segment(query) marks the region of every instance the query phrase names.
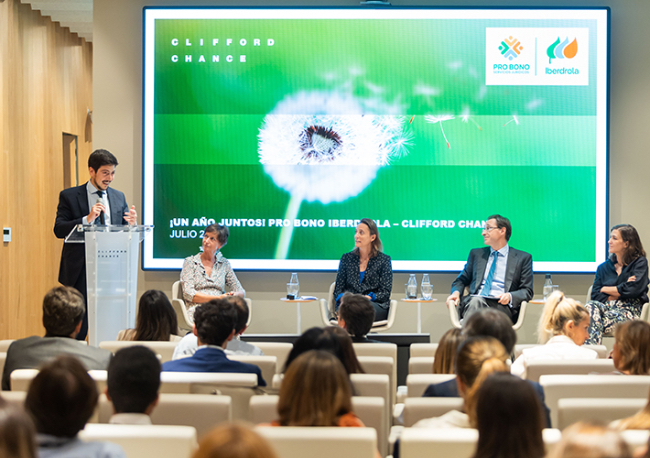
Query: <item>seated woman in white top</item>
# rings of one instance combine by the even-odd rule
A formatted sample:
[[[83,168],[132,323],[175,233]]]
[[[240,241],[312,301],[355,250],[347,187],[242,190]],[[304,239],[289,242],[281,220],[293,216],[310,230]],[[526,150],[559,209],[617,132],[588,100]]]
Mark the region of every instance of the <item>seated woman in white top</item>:
[[[538,330],[539,342],[544,345],[524,349],[522,353],[511,366],[512,374],[525,378],[527,374],[527,363],[533,360],[540,360],[597,359],[598,355],[596,351],[581,346],[589,336],[588,331],[590,323],[590,316],[588,310],[573,299],[565,297],[562,292],[557,291],[551,294],[546,301],[539,324]]]
[[[422,420],[414,424],[413,427],[424,428],[476,428],[476,399],[479,388],[489,375],[496,372],[508,372],[506,361],[509,356],[502,344],[496,338],[485,336],[467,338],[460,346],[456,356],[455,369],[458,391],[464,401],[464,412],[453,410],[441,416]]]

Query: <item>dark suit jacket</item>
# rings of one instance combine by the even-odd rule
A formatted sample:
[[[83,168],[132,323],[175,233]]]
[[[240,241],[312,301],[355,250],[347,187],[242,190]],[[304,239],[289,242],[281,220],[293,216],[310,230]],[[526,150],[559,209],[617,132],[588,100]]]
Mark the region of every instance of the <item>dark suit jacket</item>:
[[[506,275],[504,287],[505,291],[511,294],[512,298],[512,309],[518,310],[522,302],[531,300],[533,296],[533,281],[532,256],[528,253],[510,247],[509,250],[506,268]],[[491,251],[490,247],[484,247],[471,250],[466,264],[463,270],[452,284],[451,293],[458,291],[462,296],[466,286],[469,286],[469,294],[477,294],[484,275],[489,256]]]
[[[82,218],[90,213],[88,202],[86,183],[80,186],[66,189],[59,194],[59,200],[54,228],[54,232],[57,238],[65,238],[75,226],[82,223]],[[85,274],[85,248],[83,243],[70,243],[63,245],[59,276],[59,282],[64,285],[74,286],[81,274]],[[122,215],[129,210],[123,193],[109,187],[107,193],[111,216],[111,225],[123,225],[128,224]]]
[[[436,384],[432,384],[428,386],[423,395],[423,397],[459,397],[456,379],[452,379],[448,381]],[[543,388],[539,383],[527,380],[533,387],[540,400],[544,411],[547,427],[551,428],[550,414],[550,410],[545,403],[545,396]]]
[[[112,355],[110,351],[82,344],[76,340],[64,337],[47,337],[34,336],[14,341],[8,348],[4,370],[2,377],[2,390],[10,390],[10,375],[13,370],[20,369],[33,369],[38,368],[44,363],[62,354],[67,354],[77,357],[88,370],[106,370]]]
[[[224,351],[217,348],[205,347],[196,351],[191,357],[165,362],[162,366],[162,371],[189,372],[210,372],[233,373],[253,373],[257,374],[258,386],[266,386],[266,382],[262,377],[261,370],[258,366],[228,359]]]

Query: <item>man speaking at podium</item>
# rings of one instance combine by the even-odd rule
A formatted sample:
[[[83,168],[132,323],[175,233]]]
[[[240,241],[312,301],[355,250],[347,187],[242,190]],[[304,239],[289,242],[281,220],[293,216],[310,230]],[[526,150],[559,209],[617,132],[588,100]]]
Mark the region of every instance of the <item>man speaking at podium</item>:
[[[89,156],[88,163],[90,180],[83,185],[66,189],[60,192],[54,229],[57,238],[65,238],[77,224],[90,225],[94,224],[109,225],[135,225],[137,216],[134,205],[129,209],[123,193],[108,187],[114,179],[116,166],[118,162],[114,155],[107,150],[97,149]],[[80,291],[84,298],[86,310],[80,331],[76,337],[79,340],[85,340],[88,329],[87,295],[85,249],[84,243],[64,243],[62,252],[59,276],[59,282],[66,286],[71,286]]]
[[[494,215],[489,217],[482,232],[484,243],[489,246],[471,250],[466,264],[463,270],[452,284],[452,293],[447,299],[448,306],[456,306],[465,288],[469,285],[469,294],[460,301],[459,316],[464,319],[482,308],[489,307],[504,311],[515,323],[519,314],[519,309],[522,302],[531,300],[533,296],[533,281],[532,256],[528,253],[509,247],[508,242],[511,235],[511,225],[508,219],[500,215]]]

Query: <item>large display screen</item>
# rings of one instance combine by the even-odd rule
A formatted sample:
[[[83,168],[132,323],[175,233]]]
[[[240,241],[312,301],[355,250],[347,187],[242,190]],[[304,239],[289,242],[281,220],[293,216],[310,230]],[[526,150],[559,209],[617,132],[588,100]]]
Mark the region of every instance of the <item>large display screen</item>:
[[[592,272],[606,257],[608,162],[608,9],[314,9],[144,8],[143,223],[155,225],[154,234],[143,242],[144,269],[178,269],[185,257],[199,253],[204,226],[214,222],[228,225],[231,237],[222,251],[236,270],[335,270],[341,255],[353,248],[356,223],[365,217],[376,220],[385,253],[391,256],[395,271],[454,271],[462,269],[470,249],[484,244],[480,232],[489,214],[502,214],[512,221],[511,246],[532,253],[535,272]]]

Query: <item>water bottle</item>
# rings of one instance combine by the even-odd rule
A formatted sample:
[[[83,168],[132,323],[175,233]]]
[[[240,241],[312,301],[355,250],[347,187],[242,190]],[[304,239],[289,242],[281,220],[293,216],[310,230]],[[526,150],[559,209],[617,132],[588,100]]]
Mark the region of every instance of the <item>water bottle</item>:
[[[297,273],[292,273],[290,281],[287,285],[287,298],[292,300],[300,298],[299,291],[299,282],[298,278]]]
[[[410,274],[409,279],[406,285],[406,295],[407,299],[416,299],[417,297],[417,283],[416,279],[415,274]]]
[[[421,295],[422,299],[427,300],[431,300],[433,289],[432,285],[430,283],[428,274],[423,274],[423,276],[421,284]]]
[[[553,285],[550,272],[545,275],[545,279],[543,287],[543,300],[547,300],[548,296],[553,292]]]

